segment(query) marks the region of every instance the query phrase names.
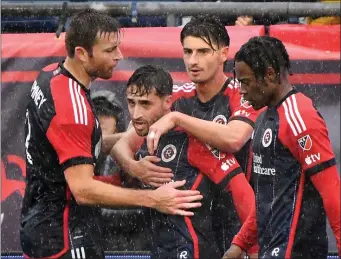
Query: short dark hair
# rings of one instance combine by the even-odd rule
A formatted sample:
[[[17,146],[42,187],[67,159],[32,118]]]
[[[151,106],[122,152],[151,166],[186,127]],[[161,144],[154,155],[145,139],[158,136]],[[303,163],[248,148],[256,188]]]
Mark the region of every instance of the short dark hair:
[[[265,36],[258,36],[252,38],[240,48],[240,50],[236,53],[234,62],[238,62],[243,61],[251,68],[254,73],[256,78],[260,79],[264,78],[266,71],[269,66],[273,67],[277,75],[279,81],[280,83],[280,75],[288,71],[291,76],[291,69],[289,56],[285,47],[283,43],[278,39],[273,37]]]
[[[193,17],[183,28],[180,35],[180,40],[183,45],[184,38],[190,36],[201,38],[203,40],[213,49],[213,44],[215,44],[219,47],[225,47],[230,45],[230,39],[226,27],[222,23],[219,18],[213,15],[198,15],[200,16]]]
[[[91,56],[92,53],[92,46],[96,43],[96,39],[98,33],[102,34],[115,32],[116,33],[120,33],[120,26],[118,22],[113,18],[106,14],[96,11],[92,9],[87,9],[74,15],[71,19],[70,23],[69,28],[66,33],[65,42],[67,53],[70,58],[73,58],[75,54],[75,47],[80,46],[88,51]]]
[[[120,106],[116,106],[104,97],[97,97],[92,99],[92,103],[94,108],[94,112],[96,116],[103,116],[112,117],[116,119],[116,126],[117,132],[124,132],[125,130],[125,126],[123,122],[123,110]]]
[[[133,85],[136,86],[135,90],[132,94],[140,96],[147,95],[151,93],[154,88],[157,96],[162,97],[172,94],[173,85],[173,81],[171,75],[161,67],[150,65],[146,65],[137,69],[129,79],[127,83],[127,88]]]

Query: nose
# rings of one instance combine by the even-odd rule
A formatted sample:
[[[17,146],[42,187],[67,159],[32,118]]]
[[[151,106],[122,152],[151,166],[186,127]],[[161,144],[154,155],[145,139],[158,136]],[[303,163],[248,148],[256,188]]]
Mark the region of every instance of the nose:
[[[245,86],[241,83],[240,82],[239,93],[241,95],[245,95],[247,92]]]
[[[142,109],[140,109],[138,105],[135,105],[135,107],[133,109],[131,116],[133,120],[136,120],[142,117]]]
[[[198,64],[198,58],[196,54],[196,52],[193,52],[190,57],[189,60],[189,65],[193,66],[194,65]]]
[[[122,60],[123,58],[122,52],[121,51],[119,47],[118,47],[116,52],[115,55],[114,59],[117,60]]]

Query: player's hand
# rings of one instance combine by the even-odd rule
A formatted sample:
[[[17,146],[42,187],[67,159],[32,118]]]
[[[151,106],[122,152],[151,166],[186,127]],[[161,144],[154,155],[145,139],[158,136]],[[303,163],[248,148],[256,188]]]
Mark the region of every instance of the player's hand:
[[[176,122],[175,118],[176,112],[170,112],[162,117],[152,125],[150,126],[149,131],[147,138],[147,143],[148,151],[152,156],[157,148],[160,137],[176,126]]]
[[[200,207],[201,205],[200,201],[203,197],[199,191],[193,190],[178,190],[177,188],[183,187],[186,181],[184,180],[182,181],[178,181],[169,183],[164,185],[153,191],[152,196],[153,201],[154,200],[155,204],[153,208],[163,213],[175,215],[186,216],[193,216],[194,213],[187,210],[194,208]]]
[[[222,259],[239,259],[244,258],[245,254],[244,254],[242,249],[238,246],[234,244],[232,244],[228,250],[225,253]]]
[[[252,25],[253,23],[253,17],[251,16],[239,16],[235,22],[235,25],[240,26],[245,26]]]
[[[166,183],[171,182],[171,181],[174,176],[171,169],[169,168],[161,167],[154,164],[155,163],[160,161],[160,158],[159,158],[155,156],[147,156],[142,159],[136,162],[133,168],[130,172],[131,175],[137,178],[142,182],[145,184],[150,185],[155,187],[159,187]]]

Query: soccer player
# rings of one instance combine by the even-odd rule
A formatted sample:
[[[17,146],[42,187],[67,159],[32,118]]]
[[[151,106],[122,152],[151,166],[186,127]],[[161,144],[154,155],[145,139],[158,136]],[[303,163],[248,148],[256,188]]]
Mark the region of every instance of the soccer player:
[[[202,206],[194,210],[195,214],[192,218],[167,215],[152,210],[152,231],[153,235],[152,250],[152,259],[185,258],[189,259],[210,258],[222,258],[214,234],[213,228],[212,208],[211,204],[215,197],[215,190],[220,189],[231,192],[234,200],[238,205],[237,210],[240,218],[246,219],[252,206],[254,206],[254,193],[236,159],[232,154],[221,153],[221,159],[217,158],[206,146],[182,130],[177,128],[162,136],[155,155],[161,158],[157,165],[172,168],[174,176],[170,181],[187,180],[184,189],[199,190],[203,195]],[[169,112],[172,104],[171,99],[173,84],[170,74],[158,67],[147,65],[136,70],[127,82],[127,97],[128,107],[134,129],[143,142],[135,155],[136,161],[149,155],[145,137],[148,133],[148,127],[154,122]]]
[[[101,130],[91,104],[89,87],[92,79],[96,78],[109,79],[112,75],[114,68],[122,57],[119,47],[120,41],[119,24],[111,17],[102,13],[86,10],[76,15],[72,20],[65,40],[67,55],[65,61],[45,67],[38,76],[31,89],[31,94],[26,113],[25,133],[26,163],[26,187],[22,208],[20,236],[22,248],[26,258],[78,258],[97,259],[104,258],[104,252],[101,246],[100,226],[98,220],[100,213],[99,205],[107,206],[126,205],[152,207],[162,212],[190,216],[194,214],[187,209],[200,206],[200,202],[194,202],[202,198],[198,191],[180,190],[175,189],[184,185],[184,181],[165,185],[156,190],[137,190],[125,189],[104,183],[94,179],[94,169],[101,147]]]
[[[134,151],[139,147],[133,144],[133,139],[138,137],[134,130],[129,132],[113,147],[113,154],[124,170],[148,184],[158,186],[164,182],[170,181],[172,174],[168,168],[163,168],[152,163],[160,160],[153,155],[161,135],[178,125],[207,145],[218,159],[223,159],[223,154],[219,150],[231,153],[236,153],[236,157],[243,170],[246,171],[249,148],[246,144],[250,140],[257,114],[249,104],[242,99],[239,93],[239,83],[231,78],[226,77],[224,73],[224,66],[226,62],[230,40],[227,30],[217,17],[211,16],[196,16],[182,28],[180,37],[183,48],[185,65],[192,83],[173,87],[173,112],[167,114],[155,123],[149,127],[149,136],[147,142],[151,156],[147,156],[139,161],[134,161],[133,156]],[[224,192],[214,202],[214,211],[217,236],[220,240],[221,257],[229,246],[234,235],[238,232],[241,225],[235,210],[235,204],[231,196]]]
[[[256,207],[235,238],[231,247],[226,253],[225,258],[237,258],[242,249],[246,249],[256,241],[258,228],[259,258],[327,258],[328,252],[328,243],[326,231],[326,215],[336,238],[339,256],[341,255],[340,232],[340,180],[325,121],[315,108],[312,100],[296,90],[290,83],[289,79],[290,71],[290,62],[288,54],[282,42],[275,38],[263,36],[250,39],[237,53],[235,57],[235,76],[241,83],[240,93],[257,109],[266,108],[259,116],[256,122],[252,144],[252,177],[256,198]]]

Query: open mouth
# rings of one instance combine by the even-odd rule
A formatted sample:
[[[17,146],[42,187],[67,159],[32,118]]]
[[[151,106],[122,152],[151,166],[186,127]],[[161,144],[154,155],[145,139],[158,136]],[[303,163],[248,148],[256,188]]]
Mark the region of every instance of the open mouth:
[[[142,122],[133,122],[134,127],[139,130],[143,129],[145,127],[146,123]]]

